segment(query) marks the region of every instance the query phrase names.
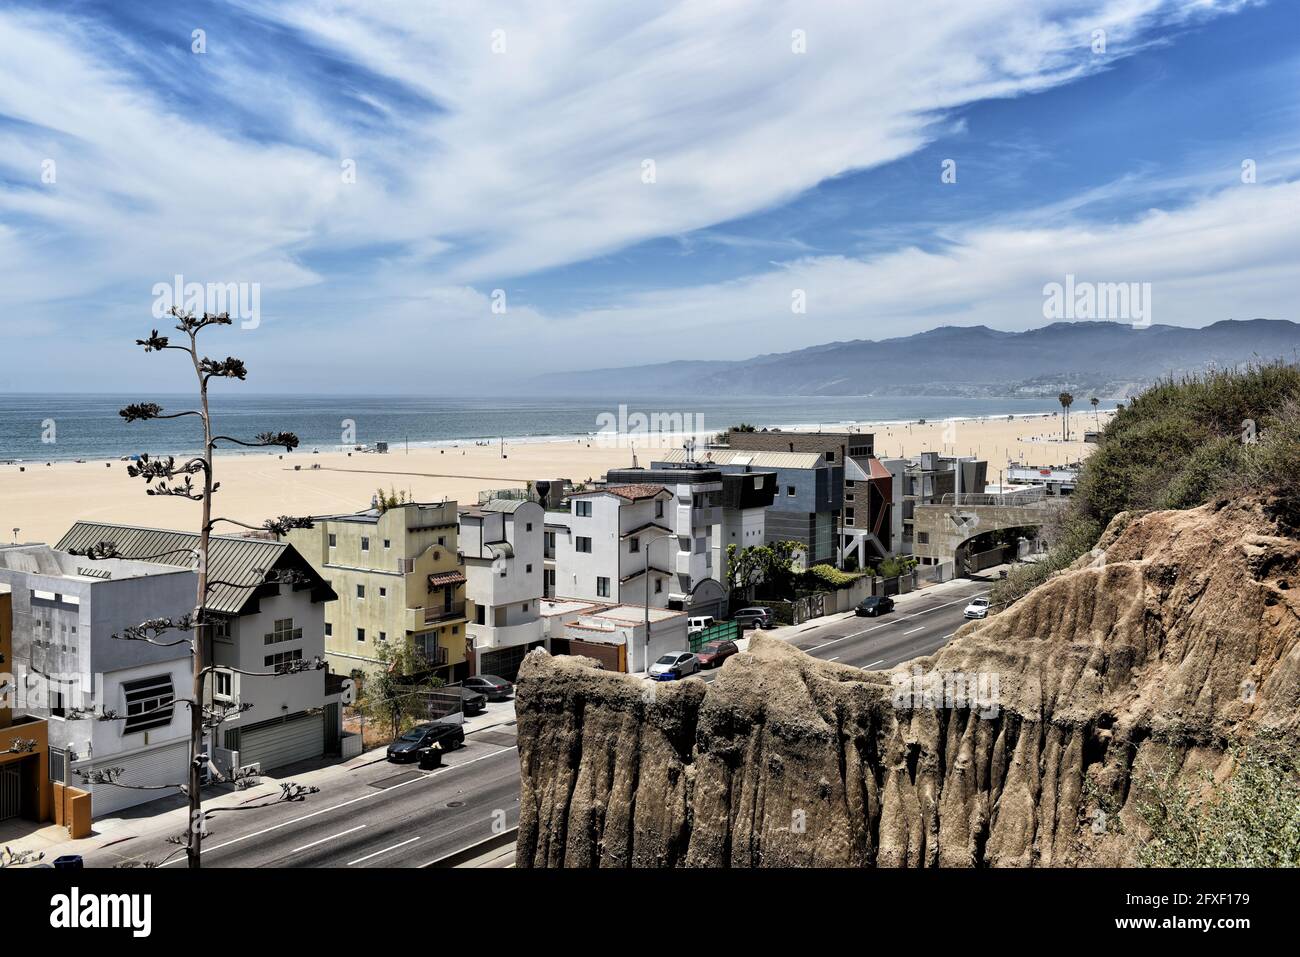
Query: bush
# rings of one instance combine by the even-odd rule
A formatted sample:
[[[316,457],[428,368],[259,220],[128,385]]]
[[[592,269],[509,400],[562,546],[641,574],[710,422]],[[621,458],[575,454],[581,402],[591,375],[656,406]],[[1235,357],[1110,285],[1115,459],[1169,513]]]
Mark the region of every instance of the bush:
[[[1216,786],[1208,772],[1202,779],[1211,793],[1209,799],[1197,803],[1187,786],[1177,781],[1173,768],[1139,778],[1138,812],[1152,833],[1138,851],[1139,863],[1154,867],[1300,867],[1300,774],[1294,746],[1279,736],[1262,735],[1247,746],[1232,749],[1237,771],[1224,783]]]
[[[848,587],[855,581],[862,576],[857,574],[850,574],[839,570],[830,565],[824,564],[819,564],[811,567],[804,573],[802,584],[808,587],[814,588],[821,587],[836,590]]]

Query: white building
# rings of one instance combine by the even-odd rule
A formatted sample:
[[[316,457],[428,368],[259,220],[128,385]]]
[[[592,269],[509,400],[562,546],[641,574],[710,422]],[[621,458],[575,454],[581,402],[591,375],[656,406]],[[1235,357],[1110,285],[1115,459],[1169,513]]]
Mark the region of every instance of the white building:
[[[212,649],[213,662],[218,668],[204,688],[215,704],[250,706],[226,720],[209,741],[217,767],[257,767],[264,771],[336,751],[341,733],[340,691],[327,692],[327,672],[322,668],[275,675],[296,660],[311,662],[324,657],[324,608],[336,593],[290,544],[258,538],[211,536],[209,556],[210,578],[223,583],[209,593],[208,608],[217,618]],[[147,557],[188,571],[199,539],[191,533],[78,521],[59,542],[59,549],[81,551],[98,542],[111,541],[125,557]],[[133,610],[137,620],[157,615],[146,602]],[[295,584],[268,583],[267,579],[287,574],[302,580]],[[190,582],[189,611],[194,607],[194,582]]]
[[[600,661],[608,671],[644,672],[648,664],[664,654],[689,650],[687,631],[688,615],[684,612],[633,604],[610,604],[572,599],[546,600],[542,601],[542,612],[548,648],[553,654],[583,655]]]
[[[467,634],[473,645],[472,674],[492,674],[513,681],[526,652],[544,643],[540,606],[543,595],[545,514],[541,505],[533,501],[494,499],[459,511],[459,546],[466,576]]]
[[[114,637],[147,618],[179,618],[193,611],[197,578],[192,572],[159,564],[118,560],[90,561],[44,545],[0,546],[0,581],[10,587],[13,605],[13,651],[12,674],[19,707],[28,714],[48,719],[51,778],[90,792],[94,818],[178,792],[155,788],[184,782],[188,766],[189,710],[174,701],[190,690],[192,667],[188,642],[172,647]],[[79,774],[120,767],[119,783],[86,784]],[[188,637],[184,632],[171,632],[164,640]],[[120,716],[109,721],[92,717],[106,714]]]

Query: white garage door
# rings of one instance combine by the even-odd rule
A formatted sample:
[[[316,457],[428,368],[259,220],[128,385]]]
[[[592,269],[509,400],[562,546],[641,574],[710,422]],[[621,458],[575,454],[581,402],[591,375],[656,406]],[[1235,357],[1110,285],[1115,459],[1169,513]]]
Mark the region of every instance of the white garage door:
[[[112,784],[96,784],[90,787],[92,795],[92,817],[97,820],[123,809],[178,793],[176,788],[161,790],[137,790],[138,787],[164,784],[173,785],[186,781],[189,753],[187,740],[127,757],[110,757],[101,759],[88,766],[97,769],[119,767],[124,770],[116,779],[123,784],[135,787],[123,787]],[[75,775],[71,777],[72,787],[84,787],[80,778]]]
[[[239,739],[240,765],[245,766],[259,764],[263,772],[298,761],[320,757],[324,752],[324,715],[320,713],[299,716],[242,729]]]

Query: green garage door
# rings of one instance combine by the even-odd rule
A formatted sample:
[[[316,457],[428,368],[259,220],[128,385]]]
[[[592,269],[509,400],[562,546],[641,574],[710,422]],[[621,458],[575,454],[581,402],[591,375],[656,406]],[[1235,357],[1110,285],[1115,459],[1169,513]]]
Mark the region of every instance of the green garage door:
[[[262,772],[299,761],[322,757],[325,749],[325,722],[323,713],[300,715],[240,729],[238,745],[241,766],[260,765]]]

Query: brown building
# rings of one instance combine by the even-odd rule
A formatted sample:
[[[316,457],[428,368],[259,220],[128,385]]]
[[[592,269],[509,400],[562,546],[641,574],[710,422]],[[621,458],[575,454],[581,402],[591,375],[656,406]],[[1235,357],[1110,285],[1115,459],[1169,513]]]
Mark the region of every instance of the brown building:
[[[51,786],[49,778],[47,726],[45,720],[14,713],[12,698],[17,692],[11,675],[12,653],[12,597],[6,586],[0,586],[0,824],[15,818],[41,822],[49,820],[51,815]]]

